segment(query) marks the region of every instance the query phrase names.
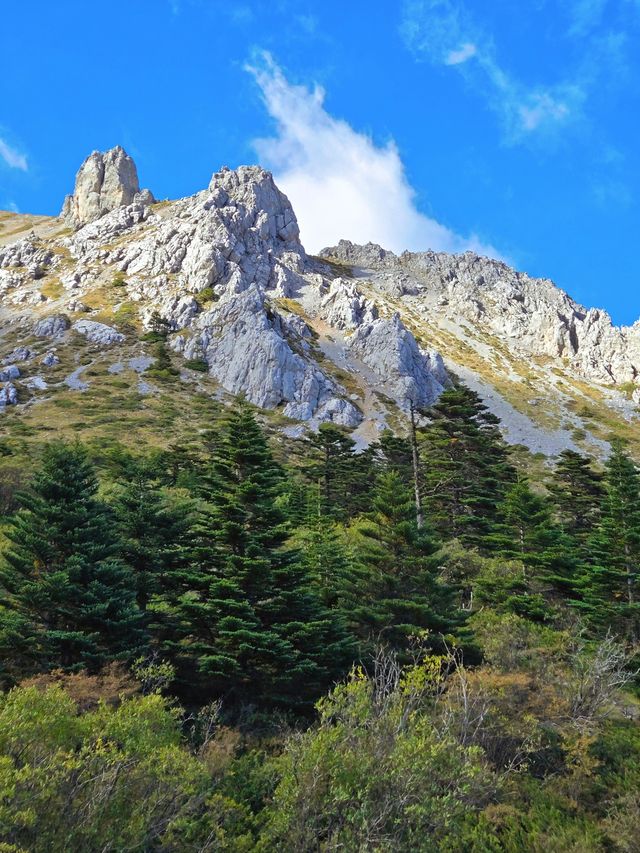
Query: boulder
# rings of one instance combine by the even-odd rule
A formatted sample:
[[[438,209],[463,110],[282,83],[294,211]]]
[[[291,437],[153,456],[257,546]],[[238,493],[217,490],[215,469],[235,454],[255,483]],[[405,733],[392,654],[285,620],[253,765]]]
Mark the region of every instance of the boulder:
[[[33,357],[33,351],[26,347],[18,347],[2,359],[2,364],[12,364],[18,362],[26,361]]]
[[[73,324],[72,330],[86,337],[90,342],[106,346],[125,341],[125,336],[110,326],[95,321],[85,320],[79,320]]]
[[[37,337],[44,337],[55,338],[60,337],[70,328],[70,320],[64,315],[51,315],[36,322],[33,329],[33,334]]]
[[[6,382],[0,389],[0,408],[3,408],[8,405],[16,405],[18,401],[18,393],[16,387],[10,382]]]
[[[8,365],[4,370],[0,370],[0,383],[5,383],[15,379],[19,378],[20,374],[20,370],[14,365]]]
[[[50,367],[59,363],[60,360],[56,353],[52,351],[48,351],[44,356],[41,363],[45,366]]]

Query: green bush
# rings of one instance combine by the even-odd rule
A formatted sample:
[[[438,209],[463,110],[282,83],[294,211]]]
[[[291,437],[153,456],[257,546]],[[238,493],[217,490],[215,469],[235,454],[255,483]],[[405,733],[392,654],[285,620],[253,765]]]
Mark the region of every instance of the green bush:
[[[154,364],[147,370],[147,376],[157,379],[162,379],[167,380],[179,375],[179,371],[173,367],[169,353],[165,344],[164,340],[159,340],[154,347],[153,353],[155,360]]]
[[[185,362],[185,367],[191,370],[194,370],[199,372],[208,373],[209,367],[208,363],[203,359],[192,359]]]
[[[219,297],[211,287],[206,287],[198,293],[195,298],[199,305],[203,306],[212,302],[217,301]]]
[[[181,736],[179,712],[158,694],[129,698],[116,707],[101,702],[95,710],[80,715],[75,701],[58,686],[40,690],[33,686],[15,689],[0,698],[0,842],[33,853],[65,853],[69,851],[114,850],[161,850],[169,852],[206,849],[243,851],[253,849],[248,831],[248,810],[218,792],[204,762],[189,751]]]
[[[339,850],[432,851],[462,849],[452,846],[469,816],[490,804],[500,783],[478,747],[463,748],[450,735],[437,731],[426,713],[420,713],[439,677],[438,658],[433,658],[434,664],[415,668],[388,691],[356,669],[347,683],[319,702],[320,722],[317,728],[299,737],[291,738],[281,762],[282,776],[268,810],[262,850]]]

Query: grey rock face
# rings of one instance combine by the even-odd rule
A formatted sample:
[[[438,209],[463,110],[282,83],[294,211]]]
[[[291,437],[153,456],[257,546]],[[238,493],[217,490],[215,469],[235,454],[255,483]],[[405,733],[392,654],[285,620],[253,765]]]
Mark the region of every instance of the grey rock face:
[[[391,319],[378,319],[357,328],[349,343],[350,350],[378,375],[393,396],[399,399],[403,409],[409,410],[411,404],[418,408],[430,406],[450,383],[441,357],[438,353],[426,353],[420,349],[412,334],[404,327],[397,312]]]
[[[337,259],[353,267],[369,269],[378,268],[386,265],[389,261],[392,265],[398,259],[395,254],[384,249],[377,244],[369,243],[363,245],[353,244],[350,240],[342,239],[337,246],[324,248],[318,253],[322,257],[328,257]]]
[[[214,175],[208,190],[171,204],[171,215],[152,217],[138,237],[105,256],[100,248],[123,229],[112,214],[82,230],[73,242],[72,250],[89,261],[98,260],[116,264],[129,280],[128,291],[140,299],[152,297],[161,313],[172,312],[157,303],[164,298],[168,276],[174,277],[178,286],[170,297],[196,295],[206,288],[213,288],[218,296],[228,292],[238,293],[254,284],[264,289],[274,289],[303,265],[304,254],[294,213],[288,200],[277,188],[270,173],[258,167],[241,167],[234,171],[224,169]]]
[[[70,328],[70,320],[64,315],[51,315],[51,316],[43,318],[36,323],[33,329],[33,334],[37,337],[44,337],[55,338],[60,337]]]
[[[285,416],[302,420],[309,420],[315,417],[340,423],[358,424],[361,418],[358,411],[350,402],[343,399],[341,391],[335,383],[313,364],[292,350],[290,345],[278,332],[265,307],[264,294],[255,286],[239,294],[233,295],[202,320],[203,331],[184,346],[184,355],[189,358],[203,356],[209,365],[210,373],[231,393],[244,393],[249,401],[264,408],[274,408],[282,404]]]
[[[0,248],[0,295],[23,284],[33,282],[42,278],[47,271],[55,268],[59,259],[42,240],[32,233],[28,236],[14,243]]]
[[[106,346],[125,341],[125,336],[110,326],[95,321],[85,320],[79,320],[73,324],[72,330],[84,336],[93,343]]]
[[[320,309],[322,317],[331,325],[342,330],[350,330],[355,329],[364,324],[369,324],[378,318],[378,311],[375,305],[361,294],[354,283],[342,278],[338,278],[332,281],[328,292],[322,299]]]
[[[41,362],[44,366],[51,367],[60,362],[60,360],[56,353],[52,351],[46,353]]]
[[[640,322],[628,327],[615,327],[606,311],[582,307],[547,279],[535,279],[510,267],[502,262],[479,256],[472,252],[456,255],[432,252],[393,254],[373,244],[358,246],[342,240],[337,246],[323,251],[328,256],[369,272],[370,282],[382,295],[403,299],[421,313],[458,323],[463,322],[498,338],[520,357],[539,355],[567,362],[577,375],[602,384],[620,384],[636,380],[640,373]]]
[[[100,218],[114,209],[137,202],[141,205],[153,203],[154,199],[149,190],[140,191],[135,163],[122,147],[118,146],[103,153],[95,151],[84,161],[77,174],[74,193],[66,198],[60,215],[73,227],[79,228]]]

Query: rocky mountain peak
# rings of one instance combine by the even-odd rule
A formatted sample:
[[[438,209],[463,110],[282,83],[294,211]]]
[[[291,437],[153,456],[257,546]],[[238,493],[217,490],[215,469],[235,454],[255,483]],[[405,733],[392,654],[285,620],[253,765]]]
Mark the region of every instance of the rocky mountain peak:
[[[94,151],[83,162],[76,176],[74,193],[66,197],[61,213],[62,218],[75,228],[79,228],[98,219],[117,208],[139,201],[145,204],[153,203],[154,199],[149,190],[140,191],[137,169],[133,160],[120,145],[105,152]]]
[[[610,407],[627,420],[636,418],[635,404],[640,402],[640,324],[617,329],[606,312],[582,307],[547,279],[536,279],[501,262],[469,252],[457,255],[434,251],[393,253],[372,242],[362,246],[344,240],[315,258],[305,254],[293,206],[266,169],[253,165],[216,170],[207,187],[191,196],[152,205],[153,196],[140,188],[134,162],[120,146],[103,153],[93,152],[84,162],[62,213],[75,230],[70,236],[59,219],[40,221],[20,238],[0,239],[0,342],[9,354],[28,349],[49,370],[61,369],[46,348],[55,343],[59,363],[65,363],[65,348],[94,347],[106,364],[150,365],[155,357],[144,347],[145,333],[160,321],[167,333],[165,346],[182,365],[181,383],[197,383],[203,394],[242,394],[251,402],[300,424],[286,429],[312,429],[325,420],[349,428],[363,445],[373,441],[385,427],[402,421],[410,407],[427,408],[457,376],[477,391],[503,420],[508,439],[552,455],[580,440],[592,449],[605,441],[579,413]],[[47,386],[15,374],[18,368],[5,381],[0,407],[19,404],[26,386],[37,404]],[[68,389],[81,391],[90,384],[77,378],[78,368],[62,381]],[[144,394],[162,394],[141,379]]]
[[[241,166],[234,170],[225,167],[213,175],[208,189],[216,199],[217,206],[223,206],[230,202],[245,209],[250,215],[255,214],[253,221],[245,223],[247,227],[257,228],[259,235],[264,239],[278,239],[285,243],[292,244],[296,249],[300,249],[298,223],[292,207],[286,195],[277,188],[271,173],[258,166]]]

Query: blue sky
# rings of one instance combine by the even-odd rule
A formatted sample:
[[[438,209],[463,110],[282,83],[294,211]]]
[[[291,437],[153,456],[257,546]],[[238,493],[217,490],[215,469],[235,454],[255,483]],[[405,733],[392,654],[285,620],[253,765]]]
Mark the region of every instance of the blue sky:
[[[112,0],[104,4],[79,0],[28,0],[3,4],[0,34],[0,208],[56,214],[82,160],[90,151],[121,144],[135,157],[141,182],[160,198],[182,196],[202,189],[219,166],[259,162],[271,169],[296,208],[306,246],[314,251],[342,236],[360,242],[370,239],[393,249],[479,250],[501,256],[531,274],[551,278],[583,304],[606,307],[617,323],[631,323],[640,316],[640,274],[637,268],[640,220],[640,0],[492,0],[428,0],[219,2],[215,0]]]

